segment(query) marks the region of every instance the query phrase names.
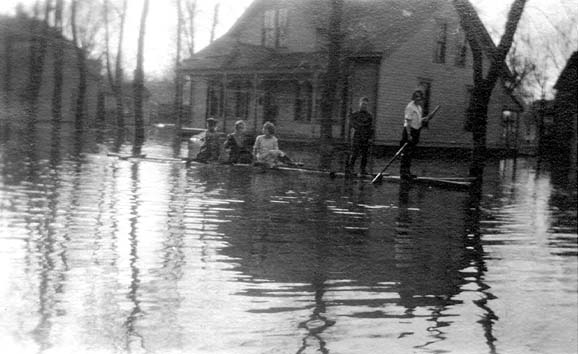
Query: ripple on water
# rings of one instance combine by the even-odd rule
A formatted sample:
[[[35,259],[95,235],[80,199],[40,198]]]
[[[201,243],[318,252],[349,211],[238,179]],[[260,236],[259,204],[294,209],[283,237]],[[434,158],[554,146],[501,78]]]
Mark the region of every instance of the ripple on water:
[[[547,353],[574,350],[576,342],[577,246],[575,195],[553,187],[547,175],[540,175],[529,165],[521,164],[515,176],[504,177],[505,171],[488,167],[487,189],[478,205],[467,194],[415,186],[405,190],[395,183],[367,189],[362,183],[328,179],[309,175],[259,174],[229,166],[199,166],[148,161],[123,161],[94,154],[79,159],[65,152],[58,159],[30,158],[23,164],[12,154],[4,154],[0,146],[0,208],[0,297],[5,307],[0,325],[0,336],[25,353],[97,350],[104,352],[199,353],[327,352],[370,353],[386,350],[396,353],[451,352],[519,352],[520,348]],[[170,146],[152,139],[142,150],[151,156],[173,156]],[[461,168],[436,160],[416,163],[443,171]],[[126,143],[120,151],[131,152]]]

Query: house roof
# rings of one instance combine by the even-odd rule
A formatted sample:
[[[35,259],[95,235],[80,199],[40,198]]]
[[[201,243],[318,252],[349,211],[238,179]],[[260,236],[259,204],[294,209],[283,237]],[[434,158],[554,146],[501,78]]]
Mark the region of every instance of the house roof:
[[[355,56],[368,54],[386,56],[393,52],[402,44],[418,29],[420,24],[429,18],[439,0],[344,0],[342,27],[344,32],[343,50],[346,54]],[[274,5],[275,0],[255,0],[226,34],[190,58],[183,61],[182,70],[209,71],[224,69],[256,68],[262,71],[285,68],[312,70],[324,67],[327,61],[323,53],[283,53],[270,48],[240,42],[237,35],[258,16],[263,7]],[[309,22],[322,31],[327,28],[330,9],[327,1],[311,0],[285,0],[282,4],[290,4],[301,9]]]
[[[286,6],[300,9],[302,15],[306,17],[304,21],[313,24],[322,34],[328,27],[330,5],[328,1],[314,0],[255,0],[226,34],[190,58],[183,61],[182,71],[212,71],[242,69],[251,69],[261,71],[295,68],[305,70],[324,68],[327,63],[326,55],[319,53],[285,53],[266,47],[244,43],[239,40],[239,34],[257,18],[263,9],[282,3]],[[386,58],[393,53],[419,30],[424,22],[430,20],[433,14],[443,7],[452,7],[447,0],[344,0],[342,29],[345,35],[342,49],[347,56],[354,57],[369,55]],[[466,10],[471,20],[470,23],[476,36],[486,55],[491,56],[496,47],[491,37],[471,4]],[[505,64],[504,73],[507,78],[510,72]]]
[[[472,4],[468,1],[460,2],[461,8],[469,18],[468,25],[470,28],[465,30],[470,30],[475,37],[477,42],[479,43],[484,53],[488,58],[492,58],[497,47]],[[513,77],[512,73],[506,62],[504,62],[501,68],[502,72],[502,78],[509,80]]]
[[[342,27],[345,33],[345,37],[343,46],[345,51],[350,54],[368,52],[380,52],[384,57],[388,56],[408,40],[420,27],[422,23],[430,19],[436,8],[438,1],[408,0],[345,0],[343,12],[344,16]]]
[[[213,43],[215,45],[205,52],[201,53],[183,61],[183,69],[195,69],[203,71],[210,71],[222,69],[226,69],[230,70],[250,68],[264,72],[275,70],[290,69],[294,72],[296,70],[311,71],[324,66],[327,60],[325,54],[317,52],[311,53],[300,52],[284,53],[280,53],[268,48],[239,42],[229,37],[223,37]]]
[[[35,38],[41,38],[47,41],[49,47],[53,47],[56,43],[62,44],[63,49],[75,51],[76,47],[72,41],[64,36],[61,31],[54,27],[50,26],[42,20],[36,19],[23,14],[16,16],[12,16],[0,15],[0,41],[2,37],[10,37],[14,42],[19,43],[28,42]],[[86,60],[88,73],[92,78],[100,79],[100,73],[102,66],[101,61],[97,59],[92,59],[88,58]]]
[[[578,51],[575,51],[571,56],[568,61],[558,78],[554,88],[559,91],[568,91],[577,89],[578,81]]]

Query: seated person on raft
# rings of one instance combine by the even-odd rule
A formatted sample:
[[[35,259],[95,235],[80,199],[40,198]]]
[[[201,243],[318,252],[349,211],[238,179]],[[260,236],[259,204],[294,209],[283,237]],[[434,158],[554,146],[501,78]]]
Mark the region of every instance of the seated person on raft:
[[[255,141],[253,148],[253,160],[256,165],[260,165],[268,167],[275,167],[282,164],[293,166],[294,164],[283,151],[279,150],[277,137],[275,135],[275,125],[270,122],[265,122],[262,129],[263,134],[258,136]]]

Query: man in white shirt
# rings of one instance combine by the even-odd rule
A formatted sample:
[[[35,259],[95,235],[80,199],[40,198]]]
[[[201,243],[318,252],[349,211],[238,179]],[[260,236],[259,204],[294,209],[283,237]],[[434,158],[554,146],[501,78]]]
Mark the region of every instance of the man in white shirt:
[[[412,93],[412,101],[406,106],[404,118],[404,127],[400,144],[402,146],[406,143],[408,143],[401,156],[400,173],[401,178],[409,179],[417,177],[411,174],[411,161],[415,148],[419,142],[420,132],[421,128],[428,123],[428,117],[423,116],[424,93],[418,89]]]

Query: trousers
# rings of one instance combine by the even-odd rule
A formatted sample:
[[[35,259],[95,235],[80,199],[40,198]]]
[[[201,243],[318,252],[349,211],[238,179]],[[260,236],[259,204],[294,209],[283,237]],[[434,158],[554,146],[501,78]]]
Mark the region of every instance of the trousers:
[[[410,141],[407,131],[404,126],[402,134],[402,138],[400,142],[400,148],[406,143],[409,145],[404,149],[401,156],[400,171],[400,176],[409,176],[411,173],[411,166],[412,158],[416,148],[417,144],[419,143],[420,131],[419,129],[410,128],[410,133],[413,141]]]

